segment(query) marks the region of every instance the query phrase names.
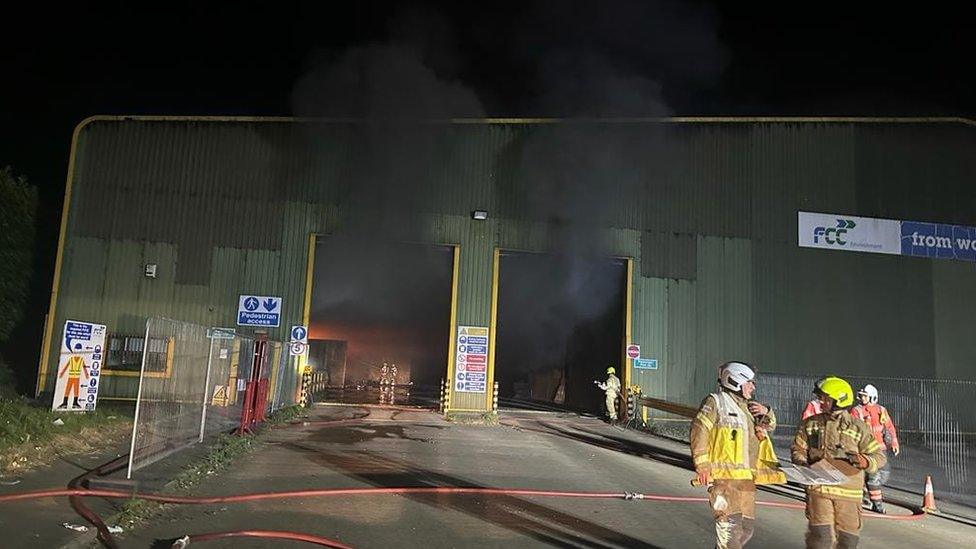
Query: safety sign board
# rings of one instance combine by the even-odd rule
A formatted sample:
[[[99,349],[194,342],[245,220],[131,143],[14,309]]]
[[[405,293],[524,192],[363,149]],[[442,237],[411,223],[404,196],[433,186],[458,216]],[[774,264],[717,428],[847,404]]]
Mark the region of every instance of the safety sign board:
[[[104,361],[106,326],[98,324],[68,320],[65,323],[57,372],[57,379],[53,397],[52,410],[79,412],[80,411],[93,411],[96,407],[98,389],[101,382],[101,369]]]
[[[652,359],[638,358],[634,360],[634,369],[658,370],[658,363],[657,359]]]
[[[241,326],[279,327],[281,314],[282,299],[279,297],[248,295],[240,295],[237,319],[237,324]]]
[[[211,401],[212,405],[217,406],[227,406],[228,403],[227,386],[223,385],[215,385],[214,388],[212,397]]]
[[[291,336],[291,341],[298,341],[307,343],[308,330],[306,326],[301,325],[291,326],[290,334]]]
[[[626,351],[627,357],[631,359],[638,359],[640,356],[640,346],[635,344],[627,345]]]
[[[308,350],[308,327],[301,325],[296,325],[291,327],[290,334],[291,339],[290,344],[290,354],[293,356],[299,356],[307,354]]]
[[[457,360],[455,365],[454,390],[460,392],[486,393],[487,382],[488,327],[459,326],[457,338]]]
[[[231,340],[235,338],[236,334],[236,329],[234,328],[212,327],[207,329],[207,337],[214,339],[226,339]]]
[[[289,344],[290,356],[298,356],[305,355],[307,351],[308,346],[306,343],[299,341],[294,341]]]

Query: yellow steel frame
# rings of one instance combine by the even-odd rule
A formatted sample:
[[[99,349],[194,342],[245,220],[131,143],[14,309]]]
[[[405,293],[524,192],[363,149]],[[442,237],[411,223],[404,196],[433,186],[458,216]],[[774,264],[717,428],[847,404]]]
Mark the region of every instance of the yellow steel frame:
[[[499,288],[499,271],[501,248],[495,247],[493,251],[492,276],[491,315],[489,324],[488,371],[486,389],[486,410],[490,411],[492,407],[495,373],[495,364],[497,328],[497,316]]]
[[[91,123],[98,121],[184,122],[277,123],[307,122],[360,124],[363,119],[349,118],[334,118],[230,116],[154,115],[95,115],[82,120],[75,128],[72,135],[67,174],[50,302],[44,332],[36,388],[36,395],[45,389],[60,287],[64,250],[76,163],[78,138],[82,130]],[[763,123],[809,123],[820,124],[831,123],[924,124],[960,124],[976,128],[976,120],[963,117],[785,117],[767,116],[739,117],[717,116],[684,116],[679,117],[601,118],[578,119],[544,118],[456,118],[425,121],[432,124],[545,124],[572,123],[635,124],[646,123],[679,124],[729,123],[734,124]],[[306,302],[305,321],[307,326],[310,292],[306,286]],[[494,325],[490,335],[494,338]]]
[[[459,279],[460,253],[460,245],[453,245],[453,265],[450,318],[450,326],[446,380],[448,387],[453,387],[456,363],[456,355],[455,351],[457,326],[457,302]],[[445,406],[445,411],[451,411],[451,401],[453,394],[453,390],[449,390],[447,400]]]
[[[632,343],[633,291],[633,258],[624,258],[626,262],[626,275],[625,294],[624,317],[624,341],[622,345],[622,384],[625,392],[630,385],[632,377],[633,361],[628,358],[626,352],[626,347]],[[626,405],[624,409],[626,416]]]

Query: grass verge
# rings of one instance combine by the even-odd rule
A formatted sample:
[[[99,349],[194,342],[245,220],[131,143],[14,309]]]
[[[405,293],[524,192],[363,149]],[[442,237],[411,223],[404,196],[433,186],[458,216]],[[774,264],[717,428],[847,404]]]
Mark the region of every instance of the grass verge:
[[[474,425],[495,426],[499,425],[499,421],[497,413],[488,412],[484,413],[472,413],[448,412],[445,417],[447,421],[461,425]]]
[[[83,453],[118,444],[131,429],[131,419],[128,410],[111,406],[84,413],[55,412],[37,403],[19,397],[11,398],[0,398],[0,474],[21,473],[49,463],[59,456]]]

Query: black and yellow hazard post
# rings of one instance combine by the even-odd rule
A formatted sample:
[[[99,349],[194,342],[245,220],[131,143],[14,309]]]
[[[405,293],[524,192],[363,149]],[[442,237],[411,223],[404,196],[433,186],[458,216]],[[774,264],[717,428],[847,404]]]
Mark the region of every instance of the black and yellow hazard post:
[[[451,389],[452,383],[449,381],[445,382],[444,391],[444,403],[442,412],[446,417],[450,409],[451,401]]]
[[[499,384],[496,380],[493,385],[492,413],[497,415],[498,411],[499,387]]]
[[[640,402],[642,388],[638,385],[632,385],[627,387],[627,414],[628,420],[627,425],[635,428],[642,429],[646,428],[645,416],[643,412],[638,413],[638,408],[641,407]]]
[[[312,376],[312,368],[309,366],[305,366],[303,370],[301,387],[300,404],[302,408],[307,407],[311,380]]]
[[[446,381],[443,377],[440,383],[439,406],[438,410],[440,413],[444,413],[445,407],[445,389]]]

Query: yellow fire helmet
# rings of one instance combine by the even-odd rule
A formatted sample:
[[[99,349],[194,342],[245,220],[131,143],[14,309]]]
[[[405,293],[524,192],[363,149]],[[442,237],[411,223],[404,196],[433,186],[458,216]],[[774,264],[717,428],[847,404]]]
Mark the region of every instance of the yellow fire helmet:
[[[608,375],[609,374],[615,374],[615,369],[613,366],[609,366],[606,371]]]
[[[835,377],[829,377],[821,384],[820,391],[833,399],[838,407],[845,408],[851,406],[854,402],[854,392],[850,384],[843,379]]]

